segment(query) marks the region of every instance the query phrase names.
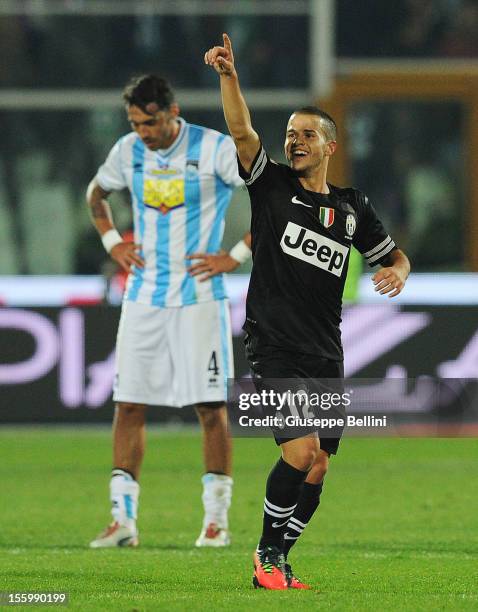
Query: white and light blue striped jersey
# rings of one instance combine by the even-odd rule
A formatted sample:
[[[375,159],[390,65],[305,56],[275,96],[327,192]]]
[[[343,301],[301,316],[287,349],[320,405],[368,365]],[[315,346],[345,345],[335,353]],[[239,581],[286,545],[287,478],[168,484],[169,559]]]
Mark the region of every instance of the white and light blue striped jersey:
[[[223,236],[225,216],[234,188],[244,184],[238,173],[235,147],[231,138],[211,129],[187,123],[180,118],[180,131],[174,143],[166,150],[149,150],[134,132],[127,134],[115,144],[96,176],[99,185],[106,191],[120,190],[126,187],[130,190],[133,210],[135,242],[142,245],[141,254],[145,261],[143,270],[134,266],[127,282],[125,298],[136,302],[164,307],[174,307],[226,298],[222,274],[202,283],[188,274],[187,267],[191,263],[184,257],[195,252],[215,253],[219,250]]]

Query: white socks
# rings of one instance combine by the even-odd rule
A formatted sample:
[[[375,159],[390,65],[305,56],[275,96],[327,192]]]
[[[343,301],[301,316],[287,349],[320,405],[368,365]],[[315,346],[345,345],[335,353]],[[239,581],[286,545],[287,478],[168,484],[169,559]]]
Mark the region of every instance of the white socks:
[[[202,477],[203,489],[202,499],[205,513],[203,526],[206,527],[211,523],[217,524],[219,528],[228,529],[228,510],[231,504],[233,479],[228,476],[211,473],[207,473]]]
[[[136,533],[136,523],[138,507],[138,501],[140,489],[139,485],[128,472],[118,469],[113,469],[110,483],[110,498],[112,505],[112,513],[113,519],[121,525],[124,525]]]
[[[112,506],[112,514],[114,521],[129,528],[136,534],[136,525],[140,487],[130,474],[120,469],[113,469],[110,483],[110,498]],[[207,473],[202,477],[203,489],[202,499],[204,507],[204,528],[214,522],[219,528],[228,529],[228,510],[231,504],[233,480],[230,476]]]

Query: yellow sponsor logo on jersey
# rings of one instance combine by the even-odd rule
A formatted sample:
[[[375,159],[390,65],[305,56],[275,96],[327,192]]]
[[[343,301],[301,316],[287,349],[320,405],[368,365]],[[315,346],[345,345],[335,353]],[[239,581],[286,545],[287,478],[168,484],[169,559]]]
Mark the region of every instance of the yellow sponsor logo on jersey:
[[[167,214],[171,210],[183,206],[185,201],[184,178],[176,179],[147,179],[144,183],[144,192],[143,199],[146,206],[157,209],[163,214]]]

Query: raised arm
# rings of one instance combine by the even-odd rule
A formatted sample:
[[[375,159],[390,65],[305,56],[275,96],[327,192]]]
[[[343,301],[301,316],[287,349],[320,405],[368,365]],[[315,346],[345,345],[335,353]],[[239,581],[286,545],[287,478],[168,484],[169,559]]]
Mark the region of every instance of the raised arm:
[[[144,262],[138,253],[140,246],[130,242],[123,241],[114,224],[110,206],[106,199],[110,193],[102,189],[95,177],[90,183],[87,190],[87,202],[91,219],[101,237],[104,247],[113,259],[128,272],[133,264],[139,267],[144,267]]]
[[[220,76],[222,102],[226,121],[229,131],[235,143],[241,164],[246,171],[250,172],[254,160],[260,148],[260,140],[252,125],[249,110],[242,94],[237,73],[235,67],[231,41],[225,32],[223,38],[224,46],[215,46],[205,53],[204,61],[208,65],[212,66]]]

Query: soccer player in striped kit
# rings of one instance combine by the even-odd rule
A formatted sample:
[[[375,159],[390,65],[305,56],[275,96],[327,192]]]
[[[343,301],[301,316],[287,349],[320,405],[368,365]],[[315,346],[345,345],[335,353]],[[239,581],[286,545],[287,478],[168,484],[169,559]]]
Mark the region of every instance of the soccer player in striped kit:
[[[256,389],[274,390],[267,381],[290,379],[315,385],[326,379],[343,380],[343,355],[340,332],[342,297],[351,245],[356,247],[372,267],[377,264],[384,266],[373,275],[376,290],[391,297],[398,295],[404,287],[410,268],[409,261],[387,233],[366,196],[353,188],[338,188],[327,182],[328,163],[337,147],[336,124],[329,115],[317,107],[307,106],[292,112],[286,128],[284,150],[288,165],[277,163],[269,157],[252,125],[249,111],[240,88],[230,39],[224,33],[222,46],[216,46],[205,53],[204,61],[219,73],[224,113],[229,130],[236,144],[241,175],[244,179],[250,196],[252,216],[251,223],[253,264],[246,305],[246,352]],[[253,586],[276,590],[310,588],[295,576],[288,560],[288,553],[308,524],[318,507],[330,456],[338,452],[341,430],[331,437],[323,430],[302,431],[293,436],[273,429],[276,442],[281,448],[281,456],[268,475],[264,505],[262,532],[254,557]]]
[[[154,74],[133,79],[126,87],[123,96],[132,131],[118,140],[89,186],[87,196],[90,213],[105,248],[116,262],[129,272],[117,337],[116,372],[113,398],[116,403],[113,431],[113,467],[110,484],[113,523],[89,545],[94,548],[137,545],[138,480],[145,448],[145,412],[148,405],[184,406],[195,405],[204,436],[205,473],[203,483],[204,522],[196,546],[225,546],[229,544],[228,515],[232,492],[231,463],[231,443],[228,435],[225,403],[227,378],[233,376],[232,344],[228,306],[222,272],[231,271],[249,256],[248,236],[230,252],[217,255],[222,240],[225,216],[234,188],[244,184],[238,175],[235,145],[231,138],[211,129],[190,124],[182,118],[169,83]],[[110,193],[125,188],[130,190],[134,220],[134,242],[124,242],[115,228],[107,198]],[[199,254],[196,262],[187,261],[193,254]]]

